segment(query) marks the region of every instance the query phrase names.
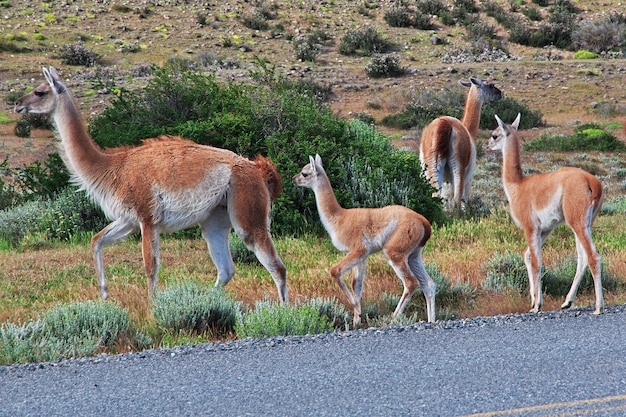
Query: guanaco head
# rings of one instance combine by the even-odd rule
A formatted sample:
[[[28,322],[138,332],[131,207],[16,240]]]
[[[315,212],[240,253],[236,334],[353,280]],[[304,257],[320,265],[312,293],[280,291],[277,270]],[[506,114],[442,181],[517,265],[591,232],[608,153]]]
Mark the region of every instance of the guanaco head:
[[[39,113],[46,114],[51,113],[56,109],[57,105],[58,95],[66,91],[66,88],[60,79],[59,75],[53,66],[49,70],[44,67],[43,72],[47,82],[41,84],[31,92],[23,96],[16,101],[15,107],[15,111],[19,113]]]
[[[473,85],[479,93],[481,101],[496,101],[502,99],[502,94],[501,90],[497,88],[494,84],[486,80],[481,80],[473,77],[469,77],[470,82],[464,81],[459,81],[460,84],[466,87],[471,88]]]
[[[310,163],[306,165],[302,168],[301,172],[293,177],[293,181],[295,185],[309,188],[313,188],[317,185],[318,179],[320,175],[325,175],[325,173],[320,155],[316,154],[315,158],[309,156]]]
[[[499,126],[492,133],[488,144],[489,148],[493,150],[502,150],[504,146],[506,138],[513,132],[517,132],[521,116],[519,112],[517,116],[512,125],[506,125],[496,114],[495,117]]]

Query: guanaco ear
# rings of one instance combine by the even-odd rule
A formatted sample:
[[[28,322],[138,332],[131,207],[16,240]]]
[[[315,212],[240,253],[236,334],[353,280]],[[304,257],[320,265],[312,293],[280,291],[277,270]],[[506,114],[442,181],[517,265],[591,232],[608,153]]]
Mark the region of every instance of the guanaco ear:
[[[320,167],[323,167],[322,160],[319,154],[316,154],[315,161],[316,165]]]
[[[510,130],[502,120],[496,115],[495,116],[496,120],[501,131],[504,136],[508,136],[510,132]]]
[[[516,118],[512,124],[511,126],[516,132],[518,129],[521,118],[521,113],[518,113],[517,117]]]
[[[309,158],[310,164],[313,170],[313,172],[316,172],[316,166],[315,159],[311,156],[309,154]]]
[[[44,66],[43,71],[44,76],[51,87],[59,94],[63,92],[65,88],[60,81],[60,77],[58,73],[55,68],[51,66],[48,71]]]
[[[471,87],[471,82],[468,82],[463,80],[459,80],[459,84],[465,87]]]
[[[52,88],[54,85],[54,80],[52,75],[47,68],[43,67],[42,72],[43,70],[43,74],[46,80],[50,85]]]

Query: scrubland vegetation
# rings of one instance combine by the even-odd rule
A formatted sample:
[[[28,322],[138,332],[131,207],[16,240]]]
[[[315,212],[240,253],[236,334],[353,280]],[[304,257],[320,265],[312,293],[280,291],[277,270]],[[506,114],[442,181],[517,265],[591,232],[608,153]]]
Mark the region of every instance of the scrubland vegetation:
[[[217,340],[348,330],[352,319],[327,271],[340,257],[321,227],[312,191],[294,188],[291,179],[308,161],[308,155],[321,154],[340,203],[346,207],[375,207],[399,203],[420,212],[433,223],[433,235],[423,254],[428,271],[437,284],[437,318],[441,320],[527,311],[529,307],[527,274],[522,259],[523,235],[509,217],[500,179],[501,159],[483,147],[490,130],[495,127],[494,113],[509,123],[521,112],[523,132],[544,129],[546,115],[528,99],[506,98],[483,106],[478,144],[479,157],[468,209],[462,214],[447,215],[424,178],[413,145],[422,127],[441,114],[461,117],[466,90],[455,85],[407,90],[402,105],[378,119],[365,111],[347,119],[332,110],[333,85],[313,78],[288,77],[271,61],[255,57],[244,82],[220,80],[219,73],[242,64],[231,58],[206,54],[168,56],[162,64],[136,64],[123,70],[108,68],[106,50],[94,50],[94,37],[64,42],[53,58],[63,65],[89,67],[88,85],[80,89],[77,100],[89,100],[91,94],[105,95],[110,103],[87,120],[92,137],[104,148],[131,145],[160,134],[180,135],[203,144],[227,148],[245,156],[267,155],[275,162],[286,186],[272,210],[272,231],[278,251],[287,266],[291,305],[277,305],[273,280],[234,234],[230,246],[238,271],[225,290],[212,289],[216,272],[197,229],[166,236],[161,245],[162,264],[157,295],[149,301],[139,241],[135,238],[104,250],[111,301],[100,301],[89,245],[90,236],[108,223],[98,208],[71,184],[61,158],[55,153],[27,165],[13,166],[5,159],[0,170],[0,364],[42,361]],[[409,28],[419,35],[439,24],[464,33],[464,42],[453,42],[435,55],[443,63],[505,59],[514,60],[511,44],[535,49],[537,59],[554,59],[567,52],[589,51],[576,59],[623,59],[625,15],[611,11],[594,20],[578,20],[575,4],[569,1],[491,2],[421,0],[387,5],[363,1],[357,11],[367,23],[332,35],[314,25],[297,35],[284,26],[283,8],[262,1],[235,17],[198,11],[193,19],[200,29],[231,19],[252,30],[289,40],[294,58],[316,65],[332,53],[359,58],[359,69],[372,79],[406,78],[416,57],[398,53],[398,47],[382,28]],[[623,224],[626,208],[626,144],[616,136],[623,131],[623,104],[599,100],[590,111],[594,122],[575,125],[565,133],[548,129],[523,144],[524,172],[530,174],[573,164],[594,174],[605,184],[607,199],[593,229],[594,240],[601,256],[606,304],[625,303],[626,267],[626,233]],[[402,325],[425,319],[424,299],[418,290],[403,318],[390,319],[403,288],[381,254],[369,258],[364,295],[364,326]],[[544,244],[544,309],[558,309],[575,271],[575,244],[571,231],[563,225]],[[44,45],[56,33],[45,29],[71,17],[56,15],[52,4],[36,34],[2,32],[1,54],[32,54],[26,43]],[[16,121],[14,136],[29,138],[32,129],[51,128],[49,119],[28,117]],[[115,44],[117,57],[155,53],[140,41]],[[254,39],[226,33],[220,40],[221,48],[252,48]],[[593,304],[592,279],[587,271],[576,306]],[[148,20],[155,7],[123,9],[117,4],[111,12]],[[398,141],[381,132],[381,127],[410,132]],[[35,83],[7,93],[3,99],[10,104]],[[152,35],[164,38],[173,31],[165,24],[153,27]],[[17,5],[5,0],[0,6],[9,11]],[[375,101],[370,98],[367,105],[375,111]],[[20,9],[23,20],[29,9]]]

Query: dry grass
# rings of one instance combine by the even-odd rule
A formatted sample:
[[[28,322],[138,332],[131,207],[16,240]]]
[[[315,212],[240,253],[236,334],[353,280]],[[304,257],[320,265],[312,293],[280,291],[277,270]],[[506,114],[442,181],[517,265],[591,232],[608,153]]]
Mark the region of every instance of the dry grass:
[[[492,79],[509,96],[543,112],[547,127],[522,133],[527,140],[546,133],[571,133],[574,121],[611,121],[593,113],[591,102],[626,103],[623,60],[576,61],[566,52],[564,61],[544,62],[531,59],[540,51],[509,44],[510,53],[525,58],[521,61],[493,63],[442,64],[437,57],[442,48],[429,43],[430,31],[387,27],[382,18],[387,4],[383,2],[366,17],[357,10],[360,3],[340,1],[322,3],[307,0],[279,5],[273,26],[282,25],[289,34],[323,27],[336,43],[326,48],[314,63],[297,62],[292,48],[282,38],[244,28],[237,16],[238,2],[226,0],[209,9],[209,25],[198,26],[196,13],[202,10],[193,2],[163,2],[144,18],[135,10],[127,11],[104,4],[77,0],[71,9],[82,10],[82,23],[69,18],[64,3],[21,1],[4,10],[0,36],[26,32],[30,51],[18,53],[0,52],[0,95],[42,82],[41,65],[57,66],[75,94],[86,120],[106,106],[112,95],[99,94],[89,98],[83,93],[93,87],[80,75],[89,69],[63,65],[57,56],[58,46],[75,42],[78,35],[86,37],[85,45],[101,54],[104,65],[126,70],[145,63],[161,64],[173,56],[193,57],[204,52],[239,63],[240,68],[218,71],[218,78],[243,81],[256,56],[267,60],[290,77],[308,77],[334,86],[331,106],[337,115],[347,117],[366,111],[377,119],[402,110],[413,89],[449,87],[470,76]],[[100,297],[88,243],[79,245],[59,244],[51,248],[0,253],[0,322],[29,320],[55,304]],[[504,210],[497,216],[435,229],[424,256],[426,263],[433,263],[453,282],[467,283],[477,290],[475,303],[462,307],[460,314],[465,317],[526,311],[530,303],[526,294],[491,294],[480,290],[485,264],[496,251],[522,252],[524,239]],[[288,267],[290,298],[295,301],[316,296],[341,298],[340,291],[327,275],[331,265],[341,257],[326,238],[289,239],[277,239],[278,250]],[[150,316],[139,242],[135,239],[104,250],[111,298],[120,302],[138,322],[149,322]],[[341,56],[336,45],[349,28],[373,22],[389,39],[402,46],[402,65],[410,69],[410,75],[392,79],[369,79],[363,71],[369,58]],[[160,287],[188,278],[211,285],[216,273],[202,240],[163,239]],[[593,231],[598,249],[614,275],[626,277],[624,214],[598,217]],[[15,138],[10,124],[0,126],[0,161],[7,157],[12,165],[29,163],[55,148],[50,132],[38,131],[28,140]],[[256,265],[237,265],[237,273],[226,289],[233,297],[250,305],[267,295],[275,299],[277,292],[267,271]],[[380,254],[369,259],[364,299],[376,300],[382,292],[399,294],[402,286]],[[598,169],[607,188],[607,201],[626,195],[626,191],[612,173],[626,167],[623,155],[591,155],[586,165]],[[563,228],[547,241],[543,252],[547,267],[575,253],[570,231]],[[479,162],[474,195],[498,194],[503,199],[498,170],[479,170],[494,159],[486,154]],[[570,162],[576,155],[525,154],[523,164],[541,172]],[[575,2],[588,15],[621,7],[587,0]],[[436,34],[455,43],[465,43],[463,31],[456,27],[439,27]],[[146,47],[136,53],[122,53],[119,42],[136,42]],[[246,48],[223,46],[222,38],[241,39]],[[624,294],[606,294],[607,304],[625,302]],[[11,105],[0,100],[0,111],[17,120]],[[56,24],[38,25],[46,12],[58,17]],[[590,66],[601,69],[601,76],[591,76],[578,70]],[[590,305],[593,295],[580,294],[578,305]],[[561,301],[546,297],[546,309],[558,308]],[[133,88],[133,80],[118,79],[119,87]],[[413,132],[384,130],[396,138]],[[35,30],[47,37],[45,41],[34,41]],[[613,133],[626,140],[626,129]]]

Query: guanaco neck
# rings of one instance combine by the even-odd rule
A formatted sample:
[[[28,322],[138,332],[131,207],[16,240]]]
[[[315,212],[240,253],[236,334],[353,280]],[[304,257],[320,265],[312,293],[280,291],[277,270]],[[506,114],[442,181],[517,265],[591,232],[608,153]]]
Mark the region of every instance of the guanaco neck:
[[[504,145],[502,150],[503,158],[502,178],[505,186],[517,184],[524,178],[521,162],[521,155],[520,143],[516,133],[512,132],[504,139]]]
[[[327,175],[324,173],[319,176],[317,184],[314,190],[318,211],[323,224],[328,231],[332,230],[338,219],[343,213],[345,209],[341,207],[337,200]]]
[[[475,140],[479,128],[481,109],[483,102],[482,95],[478,87],[472,85],[468,93],[466,100],[463,117],[461,121],[463,125],[467,128],[471,136],[472,140]]]
[[[81,179],[85,179],[86,175],[97,166],[101,166],[103,161],[106,159],[105,155],[89,134],[79,112],[69,91],[65,90],[58,95],[57,100],[57,107],[53,115],[56,126],[61,139],[61,146],[67,160],[75,173],[79,175]]]

